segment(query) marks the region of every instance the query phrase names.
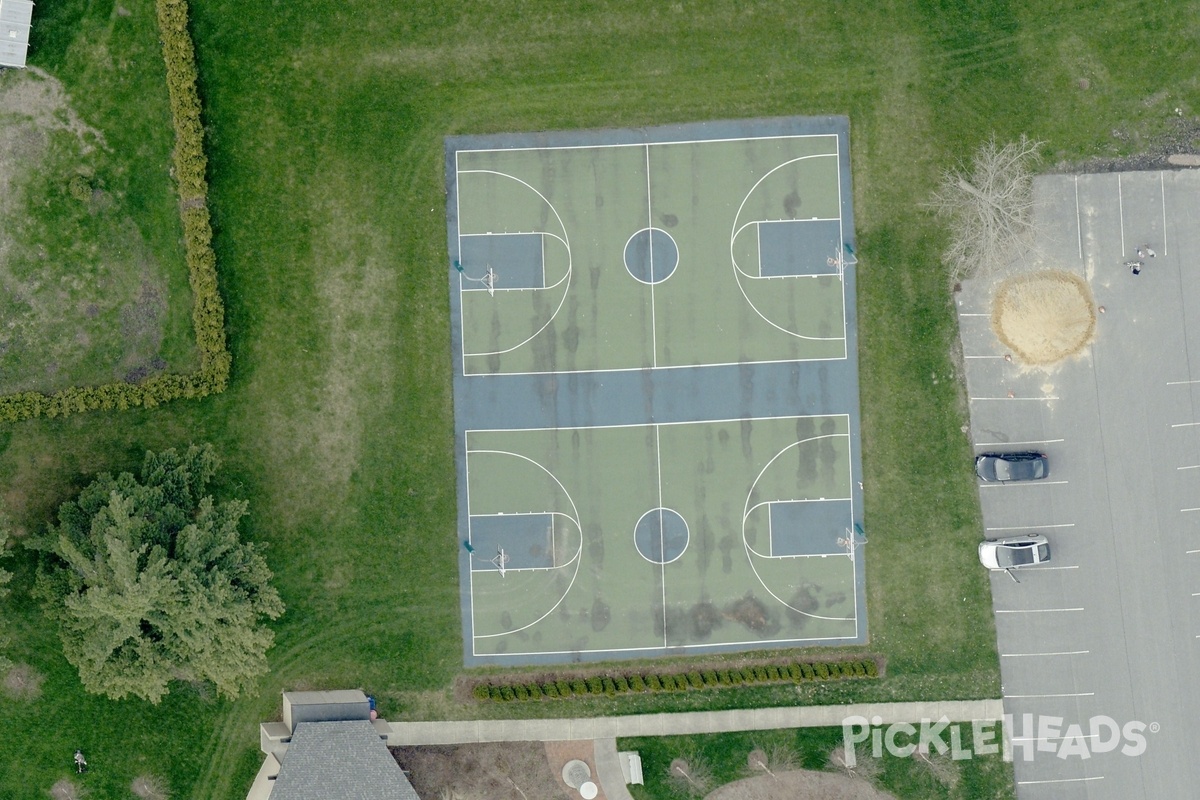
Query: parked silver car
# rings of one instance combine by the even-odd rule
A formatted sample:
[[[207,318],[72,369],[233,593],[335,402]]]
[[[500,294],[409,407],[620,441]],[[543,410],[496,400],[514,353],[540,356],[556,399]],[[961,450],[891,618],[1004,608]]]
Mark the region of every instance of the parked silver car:
[[[978,551],[980,562],[990,570],[1008,570],[1037,565],[1050,561],[1051,553],[1047,537],[1039,534],[1031,534],[1023,536],[997,540],[987,540],[980,543]]]

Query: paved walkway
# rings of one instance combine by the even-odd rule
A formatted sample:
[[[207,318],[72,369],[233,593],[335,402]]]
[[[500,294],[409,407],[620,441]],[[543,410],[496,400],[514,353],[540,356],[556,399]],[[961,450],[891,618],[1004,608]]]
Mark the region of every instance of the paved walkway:
[[[586,718],[499,720],[390,722],[392,732],[387,743],[392,746],[508,741],[540,741],[597,739],[809,727],[840,726],[845,718],[852,716],[881,717],[881,724],[940,719],[943,715],[952,721],[999,720],[1003,715],[1002,702],[998,699],[979,701],[954,701],[919,703],[888,703],[824,706],[796,706],[704,712],[690,712]]]
[[[846,717],[860,716],[879,724],[939,719],[944,716],[954,722],[1001,720],[1003,713],[1002,700],[954,701],[919,703],[888,703],[824,706],[797,706],[706,712],[690,712],[569,719],[546,719],[390,722],[391,732],[387,739],[388,746],[448,744],[507,741],[596,740],[597,777],[609,800],[630,800],[616,755],[615,739],[619,737],[655,736],[811,727],[841,726]]]

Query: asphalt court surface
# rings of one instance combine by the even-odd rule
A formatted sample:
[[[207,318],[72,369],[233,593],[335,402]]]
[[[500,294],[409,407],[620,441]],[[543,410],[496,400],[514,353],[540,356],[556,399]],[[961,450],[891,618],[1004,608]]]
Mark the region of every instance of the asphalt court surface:
[[[788,118],[626,130],[449,138],[446,147],[452,336],[464,649],[466,663],[534,663],[801,644],[855,643],[866,640],[863,550],[848,543],[862,513],[848,125],[844,118]]]
[[[981,485],[980,496],[988,539],[1032,531],[1045,533],[1051,541],[1051,563],[1019,572],[1020,584],[997,572],[992,579],[1005,711],[1009,715],[1019,798],[1193,798],[1200,783],[1200,697],[1195,688],[1200,629],[1200,361],[1200,286],[1195,279],[1200,256],[1200,174],[1183,171],[1040,177],[1034,182],[1040,240],[1029,256],[1030,267],[1069,270],[1087,279],[1099,307],[1096,340],[1086,352],[1048,372],[1028,370],[1010,361],[990,329],[989,286],[968,281],[957,300],[971,411],[971,436],[977,452],[1034,449],[1049,454],[1050,478],[1030,484]],[[1099,716],[1140,729],[1147,745],[1140,756],[1122,753],[1127,737],[1103,753],[1112,737]],[[1137,277],[1124,264],[1145,244],[1156,253]]]

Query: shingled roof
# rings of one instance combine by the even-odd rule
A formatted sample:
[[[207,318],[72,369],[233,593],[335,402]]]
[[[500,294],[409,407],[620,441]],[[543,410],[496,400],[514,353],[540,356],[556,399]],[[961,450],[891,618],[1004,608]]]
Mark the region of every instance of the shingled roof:
[[[366,720],[301,722],[296,725],[270,796],[272,800],[418,800],[418,796],[388,750],[376,729]]]

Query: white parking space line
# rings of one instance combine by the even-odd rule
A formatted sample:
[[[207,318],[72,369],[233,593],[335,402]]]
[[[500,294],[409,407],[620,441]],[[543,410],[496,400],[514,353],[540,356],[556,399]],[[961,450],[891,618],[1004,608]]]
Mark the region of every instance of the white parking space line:
[[[1013,397],[1005,396],[1003,397],[972,397],[968,399],[971,401],[1000,401],[1015,400],[1038,401],[1055,401],[1061,399],[1056,396],[1026,397]]]
[[[1184,554],[1193,554],[1200,553],[1200,550],[1189,550]]]
[[[1091,777],[1056,779],[1025,781],[1017,781],[1017,785],[1055,784],[1060,783],[1103,780],[1104,776],[1095,776]]]
[[[1094,696],[1095,692],[1084,692],[1082,693],[1041,694],[1017,695],[1004,695],[1004,699],[1025,699],[1048,698],[1055,698],[1078,697]]]
[[[992,527],[986,527],[985,531],[1027,530],[1036,529],[1050,529],[1071,527],[1075,527],[1075,523],[1060,523],[1062,524],[1039,525],[1014,526]]]
[[[1075,608],[1039,609],[996,609],[994,613],[1039,613],[1062,612],[1081,612],[1086,610],[1080,606]]]
[[[993,316],[989,313],[967,312],[963,312],[958,315],[964,317],[988,317]]]
[[[1026,653],[1001,654],[1001,657],[1037,657],[1060,656],[1068,656],[1086,654],[1090,654],[1090,650],[1085,650],[1081,651],[1060,651],[1056,652]]]
[[[1200,468],[1200,465],[1191,465],[1187,466],[1183,466],[1177,467],[1177,470],[1185,470],[1196,469]]]
[[[1167,386],[1176,385],[1184,385],[1195,384],[1200,383],[1200,378],[1195,380],[1177,381],[1173,381],[1167,382]]]
[[[1018,486],[1045,485],[1061,485],[1069,483],[1065,480],[1054,481],[1038,480],[1032,481],[1013,481],[1001,483],[1002,482],[987,482],[980,484],[981,488],[994,488]]]
[[[1010,741],[1015,742],[1038,742],[1061,741],[1069,739],[1088,739],[1099,738],[1100,734],[1096,733],[1094,734],[1080,734],[1076,736],[1035,737],[1015,737]]]
[[[963,359],[1003,359],[1006,357],[1003,355],[965,355]]]
[[[1194,422],[1189,422],[1172,424],[1170,427],[1173,428],[1190,427],[1200,425],[1200,421],[1192,421]]]
[[[1062,443],[1066,439],[1059,438],[1057,439],[1037,440],[1013,442],[981,442],[975,443],[974,447],[997,447],[1018,446],[1040,444]]]
[[[1191,512],[1200,511],[1200,507],[1194,507],[1190,508],[1187,508],[1181,509],[1181,513],[1186,512]]]
[[[1023,568],[1022,573],[1037,571],[1069,570],[1078,569],[1079,565],[1065,565],[1061,566],[1038,566]]]

